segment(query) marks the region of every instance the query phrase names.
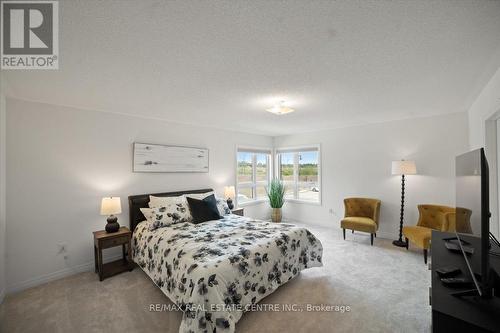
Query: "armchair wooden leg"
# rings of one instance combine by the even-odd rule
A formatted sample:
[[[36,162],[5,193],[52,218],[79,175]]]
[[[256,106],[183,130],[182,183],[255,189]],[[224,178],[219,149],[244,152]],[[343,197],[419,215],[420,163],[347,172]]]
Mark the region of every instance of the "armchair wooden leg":
[[[406,247],[407,251],[409,248],[409,242],[408,238],[405,237]]]
[[[373,233],[369,234],[371,235],[371,245],[373,246],[374,233],[373,235]]]
[[[346,231],[343,227],[343,238],[345,241],[346,237]]]
[[[377,234],[375,232],[374,235],[375,239],[377,236]]]
[[[354,229],[352,229],[352,235],[354,233]]]
[[[423,249],[424,259],[424,263],[427,264],[427,259],[428,251],[427,249]]]

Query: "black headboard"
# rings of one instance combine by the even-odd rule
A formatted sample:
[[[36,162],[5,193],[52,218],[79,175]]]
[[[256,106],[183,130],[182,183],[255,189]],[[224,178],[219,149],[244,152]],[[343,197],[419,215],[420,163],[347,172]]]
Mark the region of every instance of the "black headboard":
[[[173,192],[157,193],[128,196],[129,207],[130,225],[130,230],[133,232],[137,224],[145,220],[144,216],[140,210],[140,208],[147,208],[150,200],[149,197],[150,195],[160,197],[167,197],[180,196],[184,194],[197,193],[204,193],[209,192],[214,190],[212,189],[199,189],[195,190],[189,190]]]

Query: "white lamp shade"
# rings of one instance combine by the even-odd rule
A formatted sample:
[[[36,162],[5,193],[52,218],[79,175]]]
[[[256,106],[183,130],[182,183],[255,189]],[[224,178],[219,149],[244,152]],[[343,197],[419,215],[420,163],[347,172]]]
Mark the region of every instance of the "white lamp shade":
[[[392,164],[392,174],[395,175],[412,175],[417,173],[415,161],[408,161],[402,160],[400,161],[393,161]]]
[[[235,187],[233,186],[226,186],[224,189],[224,194],[226,201],[229,198],[234,199],[235,197]]]
[[[122,212],[121,209],[121,202],[120,197],[106,197],[102,199],[101,206],[101,210],[100,214],[103,215],[110,215],[119,214]]]

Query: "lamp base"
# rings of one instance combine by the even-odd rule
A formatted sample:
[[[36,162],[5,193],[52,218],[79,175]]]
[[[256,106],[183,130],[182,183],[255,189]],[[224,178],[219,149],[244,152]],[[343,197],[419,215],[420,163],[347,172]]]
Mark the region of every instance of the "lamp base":
[[[117,232],[119,230],[120,226],[118,222],[116,221],[118,220],[116,216],[112,215],[107,218],[107,223],[105,227],[106,232],[111,233]]]
[[[232,199],[229,198],[226,200],[227,202],[228,207],[231,211],[234,207]]]
[[[391,243],[394,245],[400,247],[406,247],[407,245],[407,243],[401,240],[395,240]]]

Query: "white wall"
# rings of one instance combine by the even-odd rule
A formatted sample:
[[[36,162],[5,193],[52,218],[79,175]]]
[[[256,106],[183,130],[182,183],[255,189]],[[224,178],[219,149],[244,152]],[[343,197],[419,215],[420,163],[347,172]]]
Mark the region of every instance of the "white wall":
[[[499,185],[498,181],[500,152],[500,146],[498,142],[500,135],[497,128],[497,120],[500,119],[500,67],[486,85],[473,103],[468,112],[469,124],[469,143],[471,149],[485,147],[486,154],[490,168],[490,208],[492,215],[490,227],[490,231],[498,237],[500,233],[499,204]]]
[[[100,199],[104,196],[121,196],[124,213],[119,216],[119,223],[128,226],[127,195],[213,187],[221,194],[224,186],[235,182],[235,145],[272,146],[272,138],[268,137],[207,128],[182,125],[167,122],[23,101],[7,98],[7,165],[8,169],[7,192],[7,279],[9,291],[14,291],[75,272],[91,269],[93,260],[92,231],[104,228],[105,217],[99,216]],[[132,173],[132,145],[133,141],[200,146],[209,148],[210,160],[210,172],[196,174]],[[245,208],[246,215],[257,217],[266,217],[269,210],[264,204]],[[57,243],[68,243],[68,258],[57,254]]]
[[[485,122],[490,118],[500,111],[500,67],[496,72],[481,92],[468,111],[469,123],[469,143],[471,149],[479,148],[485,146],[485,141],[486,137],[485,130]]]
[[[406,187],[406,223],[412,225],[416,223],[418,215],[416,205],[422,203],[453,205],[455,200],[454,175],[454,159],[456,155],[468,150],[467,116],[463,113],[398,121],[310,133],[275,137],[275,147],[281,147],[321,143],[322,173],[322,206],[303,204],[285,203],[284,217],[311,223],[319,223],[339,227],[339,222],[344,213],[343,198],[353,196],[362,196],[378,198],[382,200],[380,229],[378,235],[389,238],[395,238],[398,232],[401,188],[400,177],[391,175],[391,161],[400,159],[415,160],[419,175],[407,176]],[[331,207],[335,211],[333,215],[328,212]]]
[[[5,85],[4,76],[0,80],[0,305],[4,298],[6,287],[5,269],[6,259],[6,240],[5,236],[6,232],[6,100],[4,95]]]

